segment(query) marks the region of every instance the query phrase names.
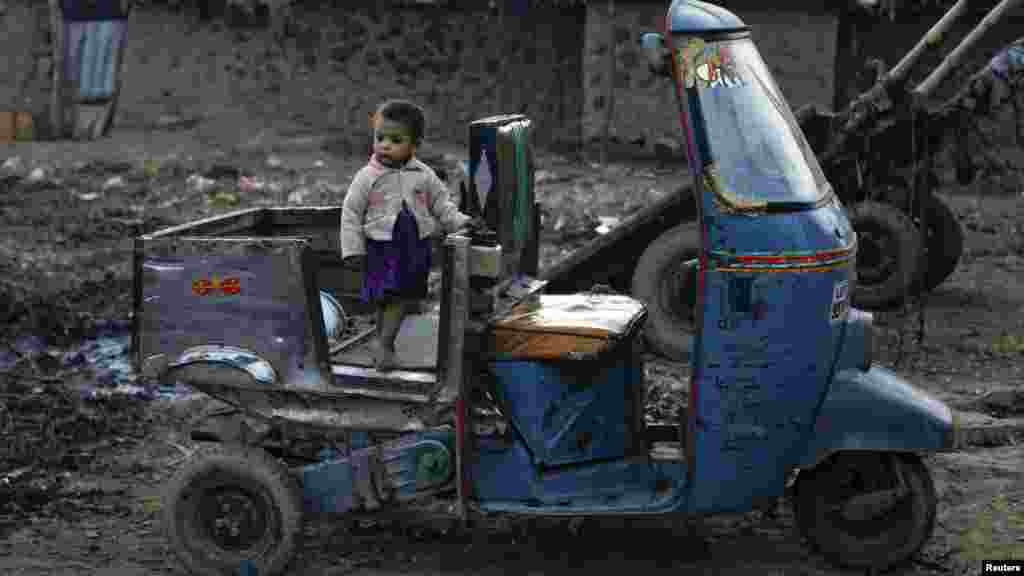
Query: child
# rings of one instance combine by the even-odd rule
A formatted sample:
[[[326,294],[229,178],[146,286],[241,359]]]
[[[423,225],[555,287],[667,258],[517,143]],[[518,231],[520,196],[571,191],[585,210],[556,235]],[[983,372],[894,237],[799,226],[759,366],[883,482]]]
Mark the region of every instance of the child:
[[[410,102],[402,100],[389,100],[379,107],[373,119],[374,137],[373,154],[368,164],[355,175],[344,200],[341,221],[341,248],[345,264],[363,272],[362,299],[377,307],[377,339],[374,345],[374,364],[379,371],[394,369],[394,342],[403,319],[427,294],[427,281],[431,263],[431,237],[438,223],[449,233],[466,226],[479,227],[482,223],[461,212],[449,199],[448,192],[433,170],[415,157],[416,148],[421,143],[425,122],[423,109]]]

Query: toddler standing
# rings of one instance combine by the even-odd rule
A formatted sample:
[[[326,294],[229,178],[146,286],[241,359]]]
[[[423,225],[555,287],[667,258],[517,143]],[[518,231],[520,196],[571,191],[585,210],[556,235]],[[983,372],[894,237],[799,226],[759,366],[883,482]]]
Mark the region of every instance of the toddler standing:
[[[468,225],[478,227],[483,223],[462,213],[450,199],[446,188],[432,169],[415,157],[417,146],[421,143],[425,124],[424,111],[418,106],[405,100],[389,100],[379,107],[373,119],[373,154],[368,164],[356,174],[344,199],[341,221],[341,248],[344,262],[348,267],[360,270],[363,275],[362,299],[376,305],[377,337],[374,347],[374,365],[381,371],[394,369],[394,342],[403,319],[427,294],[427,282],[431,264],[431,238],[438,224],[451,233]]]

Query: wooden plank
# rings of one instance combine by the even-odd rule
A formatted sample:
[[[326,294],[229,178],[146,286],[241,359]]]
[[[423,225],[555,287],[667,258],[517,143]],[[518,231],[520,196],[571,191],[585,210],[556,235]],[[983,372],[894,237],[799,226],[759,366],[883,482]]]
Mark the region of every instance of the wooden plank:
[[[53,138],[58,139],[63,138],[65,132],[64,115],[65,82],[64,67],[64,39],[63,20],[59,0],[49,0],[50,23],[52,38],[53,63],[51,95],[50,102],[50,132]]]

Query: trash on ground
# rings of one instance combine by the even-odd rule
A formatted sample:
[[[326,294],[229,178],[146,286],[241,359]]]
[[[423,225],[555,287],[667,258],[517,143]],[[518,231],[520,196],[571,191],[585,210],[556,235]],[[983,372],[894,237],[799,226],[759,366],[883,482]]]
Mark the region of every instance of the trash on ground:
[[[84,193],[80,193],[76,191],[73,191],[72,194],[80,200],[87,201],[92,201],[98,199],[100,196],[100,194],[93,192]]]
[[[187,178],[186,182],[193,191],[199,193],[206,193],[213,189],[217,184],[215,180],[209,179],[197,174],[193,174]]]
[[[237,194],[226,191],[219,191],[207,200],[209,205],[218,206],[234,206],[239,204],[240,200]]]
[[[44,181],[46,179],[47,175],[46,171],[42,168],[36,168],[31,171],[26,179],[30,183],[36,183]]]
[[[266,188],[266,183],[262,180],[257,178],[242,176],[238,180],[238,185],[239,191],[247,193],[262,191]]]
[[[312,194],[312,190],[310,188],[302,186],[297,188],[290,193],[287,199],[289,203],[296,204],[306,203]]]
[[[19,174],[23,172],[24,168],[24,164],[21,158],[17,156],[6,159],[0,169],[10,174]]]
[[[599,235],[604,235],[611,231],[616,226],[620,223],[620,219],[616,217],[598,217],[600,224],[595,230]]]
[[[116,176],[109,179],[104,183],[102,187],[103,191],[107,191],[116,189],[120,189],[124,187],[125,183],[123,178],[119,176]]]

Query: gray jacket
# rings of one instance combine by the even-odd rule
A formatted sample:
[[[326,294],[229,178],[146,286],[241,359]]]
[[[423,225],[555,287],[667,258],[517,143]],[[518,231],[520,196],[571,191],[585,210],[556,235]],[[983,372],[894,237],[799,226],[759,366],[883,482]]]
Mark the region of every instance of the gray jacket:
[[[394,225],[404,200],[415,217],[421,239],[434,235],[438,222],[447,232],[454,232],[470,221],[471,217],[460,212],[456,204],[451,201],[446,187],[428,166],[414,157],[401,168],[391,168],[383,165],[374,157],[355,176],[344,199],[341,219],[340,242],[343,257],[366,254],[365,239],[390,240]]]

